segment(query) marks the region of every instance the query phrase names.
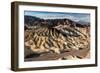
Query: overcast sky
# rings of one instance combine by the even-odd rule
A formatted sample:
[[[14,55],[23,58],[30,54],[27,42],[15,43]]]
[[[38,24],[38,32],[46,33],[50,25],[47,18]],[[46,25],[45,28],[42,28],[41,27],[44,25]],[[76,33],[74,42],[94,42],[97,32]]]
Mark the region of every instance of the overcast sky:
[[[90,22],[90,14],[84,13],[69,13],[65,12],[67,13],[63,12],[45,12],[39,11],[41,12],[37,11],[24,11],[24,15],[26,15],[38,17],[44,19],[61,19],[65,18],[70,19],[77,22],[81,21],[84,22]]]

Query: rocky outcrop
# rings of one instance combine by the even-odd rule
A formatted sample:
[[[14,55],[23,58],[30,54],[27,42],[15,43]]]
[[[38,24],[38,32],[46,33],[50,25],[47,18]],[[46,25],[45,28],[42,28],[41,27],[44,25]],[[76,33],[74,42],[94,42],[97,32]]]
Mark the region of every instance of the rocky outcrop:
[[[31,50],[33,53],[41,55],[42,54],[46,53],[50,53],[54,54],[52,53],[62,54],[62,52],[69,50],[82,50],[86,49],[90,49],[90,25],[88,24],[83,24],[85,25],[80,24],[68,19],[50,19],[46,20],[34,17],[34,18],[32,17],[30,18],[25,17],[25,38],[24,36],[25,40],[25,49],[31,49]],[[61,58],[60,56],[61,59],[71,59],[75,58],[79,59],[82,58],[77,56],[71,55],[66,55]],[[25,59],[27,55],[25,53]],[[89,52],[89,50],[88,50],[87,55]],[[84,58],[86,57],[81,57]],[[31,19],[29,20],[27,19]],[[31,21],[31,24],[30,22]],[[27,51],[26,52],[27,54]],[[29,54],[30,56],[30,53]]]

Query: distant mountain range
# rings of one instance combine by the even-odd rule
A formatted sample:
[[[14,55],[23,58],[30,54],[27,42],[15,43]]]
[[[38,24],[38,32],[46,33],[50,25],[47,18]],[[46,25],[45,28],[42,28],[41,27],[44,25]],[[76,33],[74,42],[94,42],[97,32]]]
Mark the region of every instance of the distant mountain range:
[[[67,21],[67,24],[71,24],[71,26],[75,26],[74,25],[78,27],[90,26],[90,23],[88,22],[84,22],[82,21],[76,22],[70,19],[45,19],[47,20],[39,18],[38,17],[25,15],[24,18],[24,23],[31,26],[39,24],[37,25],[42,25],[40,24],[44,25],[42,24],[48,24],[50,26],[56,26],[60,24],[63,24],[61,25],[65,24],[66,26],[65,22]]]
[[[78,21],[77,23],[84,25],[87,25],[85,24],[90,25],[90,22],[88,22]]]

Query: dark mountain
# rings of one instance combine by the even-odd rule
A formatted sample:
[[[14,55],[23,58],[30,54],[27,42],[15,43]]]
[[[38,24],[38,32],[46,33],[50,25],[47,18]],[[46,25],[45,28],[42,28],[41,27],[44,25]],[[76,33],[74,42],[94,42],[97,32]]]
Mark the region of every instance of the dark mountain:
[[[70,19],[46,19],[46,20],[33,16],[29,16],[25,15],[24,17],[24,21],[25,25],[27,24],[29,26],[37,25],[44,26],[45,26],[45,25],[49,27],[54,27],[60,25],[65,25],[73,27],[82,27],[80,28],[87,26],[88,25],[89,27],[90,23],[82,22],[83,21],[77,22],[73,21]],[[48,25],[49,25],[50,26],[48,26]]]
[[[37,21],[38,22],[43,21],[43,19],[37,18],[39,17],[25,15],[24,18],[24,23],[30,25],[31,25],[35,22]]]

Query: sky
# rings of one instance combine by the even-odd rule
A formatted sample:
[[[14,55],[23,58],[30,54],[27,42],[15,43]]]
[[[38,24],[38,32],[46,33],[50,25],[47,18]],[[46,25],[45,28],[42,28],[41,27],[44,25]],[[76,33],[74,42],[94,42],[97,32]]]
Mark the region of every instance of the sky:
[[[24,15],[26,15],[38,17],[44,19],[61,19],[65,18],[70,19],[77,22],[81,21],[82,22],[90,22],[90,14],[86,13],[74,13],[60,12],[50,12],[36,11],[24,11]]]

